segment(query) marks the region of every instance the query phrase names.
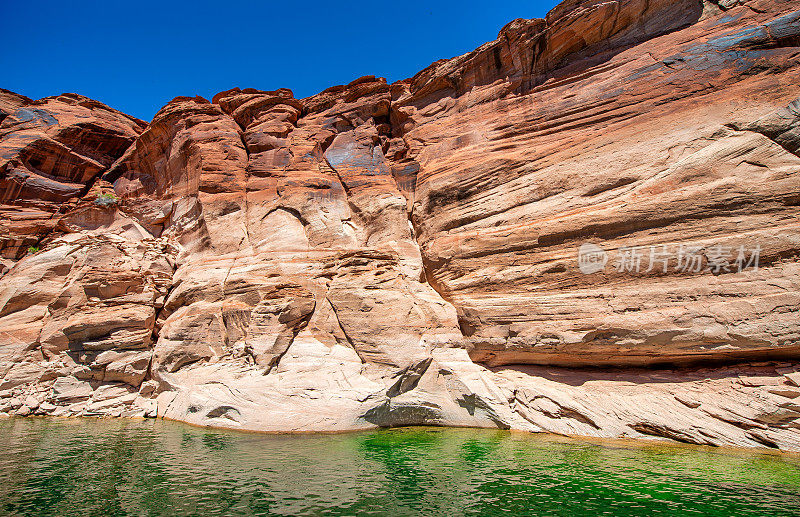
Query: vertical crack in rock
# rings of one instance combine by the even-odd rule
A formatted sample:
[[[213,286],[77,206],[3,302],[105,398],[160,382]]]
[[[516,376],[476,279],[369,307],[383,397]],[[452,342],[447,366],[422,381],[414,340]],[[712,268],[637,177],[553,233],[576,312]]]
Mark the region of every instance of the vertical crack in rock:
[[[245,232],[248,244],[252,247],[252,243],[250,235],[250,221],[249,196],[249,177],[250,173],[249,169],[250,161],[250,151],[245,140],[244,129],[236,120],[229,116],[240,128],[239,136],[245,153],[246,159],[244,171],[244,191],[243,196],[244,200],[245,220]]]
[[[314,313],[316,307],[303,317],[301,322],[292,326],[289,330],[290,337],[288,337],[288,342],[281,345],[282,350],[278,352],[273,360],[267,366],[263,375],[267,375],[278,368],[281,360],[291,348],[298,335],[308,324]],[[281,337],[277,338],[280,342]]]
[[[367,364],[367,359],[359,349],[353,339],[349,335],[342,323],[335,305],[326,296],[325,300],[328,301],[339,328],[350,346],[356,353],[363,364]]]
[[[418,249],[421,258],[422,278],[443,300],[452,305],[452,301],[447,295],[446,291],[442,285],[438,283],[432,273],[433,266],[428,258],[419,241],[419,237],[422,233],[422,230],[415,221],[414,211],[416,204],[416,182],[421,172],[421,165],[414,161],[417,165],[417,170],[414,177],[414,187],[409,191],[410,198],[406,208],[406,214],[412,239]],[[396,106],[394,102],[390,102],[390,113],[388,119],[392,134],[398,133],[399,137],[403,139],[402,128],[395,128],[393,122],[396,117],[392,116],[392,112],[396,113]],[[397,188],[398,192],[403,193],[406,189],[401,186],[393,172],[391,175]]]

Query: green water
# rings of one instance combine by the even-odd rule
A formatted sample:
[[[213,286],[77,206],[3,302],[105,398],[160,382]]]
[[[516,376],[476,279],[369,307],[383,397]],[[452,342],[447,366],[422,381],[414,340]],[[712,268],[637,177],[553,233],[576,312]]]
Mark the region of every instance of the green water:
[[[667,516],[700,515],[739,516],[800,515],[800,459],[752,452],[723,453],[710,449],[666,446],[614,446],[497,431],[449,429],[408,429],[337,435],[297,436],[270,436],[201,429],[163,421],[13,419],[0,421],[0,515],[114,516],[119,515],[374,515],[479,516],[566,515]]]

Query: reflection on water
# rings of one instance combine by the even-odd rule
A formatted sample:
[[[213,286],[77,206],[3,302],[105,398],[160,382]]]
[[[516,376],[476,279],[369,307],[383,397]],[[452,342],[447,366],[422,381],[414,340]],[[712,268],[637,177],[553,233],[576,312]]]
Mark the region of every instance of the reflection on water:
[[[497,431],[454,429],[412,429],[336,435],[270,436],[201,429],[164,421],[13,419],[0,422],[0,515],[74,515],[78,516],[147,515],[548,515],[721,515],[800,515],[800,459],[747,452],[721,453],[706,449],[682,447],[619,447]]]

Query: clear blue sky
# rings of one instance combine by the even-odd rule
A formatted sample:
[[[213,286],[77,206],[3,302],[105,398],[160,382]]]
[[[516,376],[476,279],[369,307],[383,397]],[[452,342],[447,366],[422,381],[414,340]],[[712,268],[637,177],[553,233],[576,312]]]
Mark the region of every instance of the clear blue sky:
[[[386,77],[390,82],[411,76],[435,60],[463,54],[496,37],[500,28],[512,19],[541,17],[558,2],[551,0],[504,1],[450,0],[389,2],[352,0],[332,2],[315,1],[247,2],[237,0],[195,1],[61,1],[0,0],[0,15],[4,28],[0,54],[1,86],[35,99],[64,92],[77,92],[148,121],[168,100],[180,95],[212,97],[216,93],[236,86],[268,90],[288,86],[298,99],[367,74]]]

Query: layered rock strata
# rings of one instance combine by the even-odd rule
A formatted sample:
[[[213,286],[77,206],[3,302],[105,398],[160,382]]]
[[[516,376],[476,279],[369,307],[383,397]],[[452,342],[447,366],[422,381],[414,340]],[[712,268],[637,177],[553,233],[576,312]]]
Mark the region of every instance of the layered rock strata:
[[[435,63],[412,78],[391,84],[369,76],[299,100],[288,90],[229,89],[210,100],[178,96],[147,124],[72,93],[36,101],[0,90],[0,413],[164,417],[201,425],[279,432],[339,431],[403,425],[481,426],[599,437],[661,438],[699,444],[800,449],[800,87],[800,5],[788,1],[566,0],[542,19],[512,21],[497,39],[466,55]]]

